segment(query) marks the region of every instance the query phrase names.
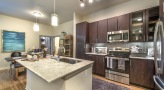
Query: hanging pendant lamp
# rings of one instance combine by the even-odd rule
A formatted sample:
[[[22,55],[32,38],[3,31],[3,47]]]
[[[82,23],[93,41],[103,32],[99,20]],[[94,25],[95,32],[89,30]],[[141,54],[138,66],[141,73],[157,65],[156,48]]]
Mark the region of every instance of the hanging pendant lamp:
[[[54,26],[58,26],[58,16],[55,12],[55,0],[54,1],[54,14],[51,15],[51,25]]]

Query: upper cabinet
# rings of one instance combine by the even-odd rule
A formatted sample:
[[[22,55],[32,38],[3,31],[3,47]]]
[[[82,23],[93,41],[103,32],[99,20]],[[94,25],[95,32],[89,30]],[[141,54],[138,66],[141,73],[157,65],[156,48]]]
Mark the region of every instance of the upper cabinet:
[[[154,36],[155,26],[159,18],[159,6],[151,8],[150,8],[146,10],[146,23],[147,21],[146,26],[146,41],[153,41],[154,40]]]
[[[118,16],[118,30],[129,30],[129,22],[130,18],[129,20],[129,14],[125,14],[125,15]]]
[[[97,43],[97,35],[98,23],[96,22],[91,22],[93,23],[89,23],[89,43]]]
[[[108,21],[108,32],[117,31],[118,31],[117,20],[118,22],[117,17],[112,17],[114,18],[109,18]]]
[[[107,35],[108,25],[108,21],[106,18],[105,20],[97,21],[98,22],[93,22],[89,24],[89,43],[107,43]]]
[[[82,43],[80,44],[84,43],[87,43],[88,41],[88,23],[87,22],[84,22],[76,24],[76,43]]]
[[[145,41],[145,10],[136,12],[130,14],[130,20],[131,18],[130,24],[130,28],[131,26],[130,31],[130,41],[133,42],[140,42]]]
[[[98,37],[97,40],[98,38],[98,43],[107,43],[107,35],[108,23],[107,19],[99,21],[98,22]]]
[[[130,14],[130,41],[133,42],[142,42],[146,41],[151,42],[154,40],[154,36],[155,26],[160,16],[158,15],[160,15],[159,12],[159,6],[155,7],[153,7],[145,10],[134,12]]]
[[[163,2],[164,4],[164,0],[160,0],[160,18],[163,22],[164,20],[164,7],[163,9],[164,5]]]

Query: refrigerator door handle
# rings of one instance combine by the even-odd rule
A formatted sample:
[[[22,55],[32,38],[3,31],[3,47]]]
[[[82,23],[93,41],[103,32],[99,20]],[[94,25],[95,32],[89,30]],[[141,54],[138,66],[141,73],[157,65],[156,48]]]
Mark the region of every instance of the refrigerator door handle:
[[[163,61],[164,57],[163,54],[164,56],[163,50],[164,52],[164,46],[163,48],[164,42],[164,35],[163,37],[164,33],[163,28],[163,23],[159,20],[156,25],[155,29],[154,38],[154,60],[155,66],[156,74],[162,74],[163,72],[163,65],[164,59]],[[162,48],[161,52],[161,56],[160,60],[161,58],[161,64],[160,62],[161,66],[160,68],[158,65],[158,64],[157,60],[158,62],[157,58],[157,54],[159,51],[157,49],[157,40],[158,34],[160,31],[161,38],[160,36],[161,40],[161,50]],[[160,26],[160,30],[159,28]]]
[[[164,86],[161,86],[161,85],[164,85],[164,83],[162,81],[158,76],[153,76],[153,79],[155,83],[157,85],[160,90],[164,90],[164,88],[163,88]],[[157,81],[159,81],[159,83]],[[160,84],[159,84],[160,83]]]

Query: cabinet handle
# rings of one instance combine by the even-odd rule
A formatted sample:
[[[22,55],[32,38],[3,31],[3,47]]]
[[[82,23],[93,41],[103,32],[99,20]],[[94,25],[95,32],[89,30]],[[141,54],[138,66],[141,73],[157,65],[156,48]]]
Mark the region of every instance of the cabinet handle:
[[[131,59],[130,61],[130,68],[131,66]]]
[[[84,39],[84,44],[85,42],[85,37]]]

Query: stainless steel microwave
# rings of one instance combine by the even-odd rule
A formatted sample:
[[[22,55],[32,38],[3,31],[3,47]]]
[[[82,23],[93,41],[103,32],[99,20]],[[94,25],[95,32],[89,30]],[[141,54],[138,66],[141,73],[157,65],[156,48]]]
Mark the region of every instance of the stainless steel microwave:
[[[121,30],[119,31],[108,32],[107,34],[107,42],[128,42],[129,40],[129,30]]]

